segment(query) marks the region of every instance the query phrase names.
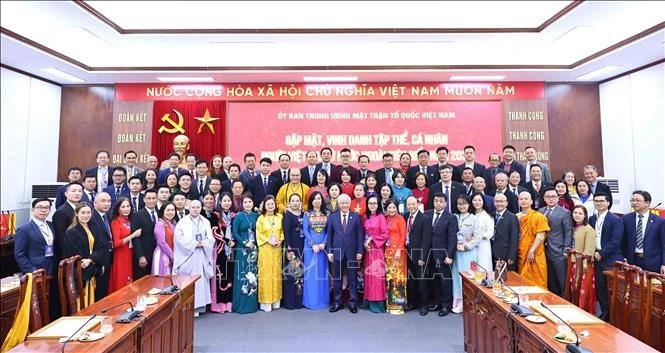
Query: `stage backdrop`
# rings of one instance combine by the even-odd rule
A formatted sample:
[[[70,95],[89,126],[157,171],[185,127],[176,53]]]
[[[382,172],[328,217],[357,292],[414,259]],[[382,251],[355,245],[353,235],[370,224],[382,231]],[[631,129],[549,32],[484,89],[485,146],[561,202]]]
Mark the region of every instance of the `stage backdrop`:
[[[414,102],[402,101],[398,102],[313,102],[229,103],[229,120],[230,142],[228,152],[235,160],[241,160],[244,152],[251,151],[276,160],[281,153],[288,153],[296,164],[303,165],[306,160],[306,152],[312,150],[318,151],[328,145],[334,152],[334,159],[339,160],[339,151],[346,147],[352,150],[352,158],[355,162],[360,154],[368,155],[372,162],[370,169],[382,168],[381,159],[384,152],[391,152],[397,160],[402,152],[409,152],[414,160],[418,150],[423,149],[434,152],[438,146],[444,145],[449,148],[451,162],[463,162],[463,148],[465,144],[474,144],[478,156],[487,156],[490,152],[500,150],[502,142],[501,116],[501,103],[497,101],[453,102]]]

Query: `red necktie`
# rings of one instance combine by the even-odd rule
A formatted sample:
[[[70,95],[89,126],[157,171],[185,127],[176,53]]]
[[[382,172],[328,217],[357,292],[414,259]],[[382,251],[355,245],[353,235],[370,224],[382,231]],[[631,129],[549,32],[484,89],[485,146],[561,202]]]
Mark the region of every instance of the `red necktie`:
[[[345,213],[343,216],[342,222],[343,230],[346,231],[347,223],[347,216]]]

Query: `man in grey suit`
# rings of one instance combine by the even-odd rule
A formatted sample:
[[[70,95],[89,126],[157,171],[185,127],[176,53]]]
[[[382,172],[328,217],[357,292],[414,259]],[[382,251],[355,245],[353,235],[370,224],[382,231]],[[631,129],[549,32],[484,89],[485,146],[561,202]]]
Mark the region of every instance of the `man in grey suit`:
[[[136,166],[137,160],[137,154],[134,150],[129,150],[125,152],[124,157],[125,164],[124,167],[127,173],[127,179],[128,179],[136,175],[138,175],[144,171],[143,169]]]
[[[546,252],[548,284],[548,289],[562,298],[564,294],[567,266],[566,251],[574,247],[573,228],[571,215],[569,211],[558,205],[558,196],[556,190],[552,187],[547,187],[544,192],[544,198],[546,206],[538,210],[547,217],[550,231],[546,239]]]
[[[531,181],[529,173],[531,165],[535,164],[540,165],[542,172],[542,180],[548,184],[552,184],[552,180],[551,173],[547,164],[541,162],[537,160],[537,152],[535,148],[530,146],[525,148],[525,152],[524,153],[527,160],[525,164],[526,172],[527,170],[526,177],[526,182]]]

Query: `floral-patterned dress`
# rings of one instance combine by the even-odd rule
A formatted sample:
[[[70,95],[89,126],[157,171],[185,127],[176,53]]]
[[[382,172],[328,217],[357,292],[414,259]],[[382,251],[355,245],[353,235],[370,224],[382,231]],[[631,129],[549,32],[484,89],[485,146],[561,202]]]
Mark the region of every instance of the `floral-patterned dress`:
[[[387,269],[386,273],[387,287],[387,309],[388,313],[396,315],[404,314],[403,307],[406,303],[407,261],[407,255],[405,250],[406,230],[406,223],[403,217],[398,214],[387,217],[389,233],[389,240],[386,244],[385,255]]]
[[[251,313],[258,311],[258,302],[257,298],[258,290],[258,268],[257,264],[258,258],[258,254],[256,240],[256,222],[258,218],[258,214],[254,212],[248,212],[242,211],[236,215],[232,223],[232,232],[233,238],[236,243],[234,249],[234,258],[236,262],[234,268],[233,297],[233,302],[232,307],[234,312],[239,313]],[[248,248],[247,245],[250,240],[254,243],[254,248]]]

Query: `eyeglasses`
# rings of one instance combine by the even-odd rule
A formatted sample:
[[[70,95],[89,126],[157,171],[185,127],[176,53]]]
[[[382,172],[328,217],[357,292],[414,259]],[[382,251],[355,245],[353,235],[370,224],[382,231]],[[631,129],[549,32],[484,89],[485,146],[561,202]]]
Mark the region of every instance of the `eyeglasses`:
[[[546,195],[548,196],[544,196],[544,198],[553,198],[551,199],[555,198],[559,198],[558,197],[557,195]]]

